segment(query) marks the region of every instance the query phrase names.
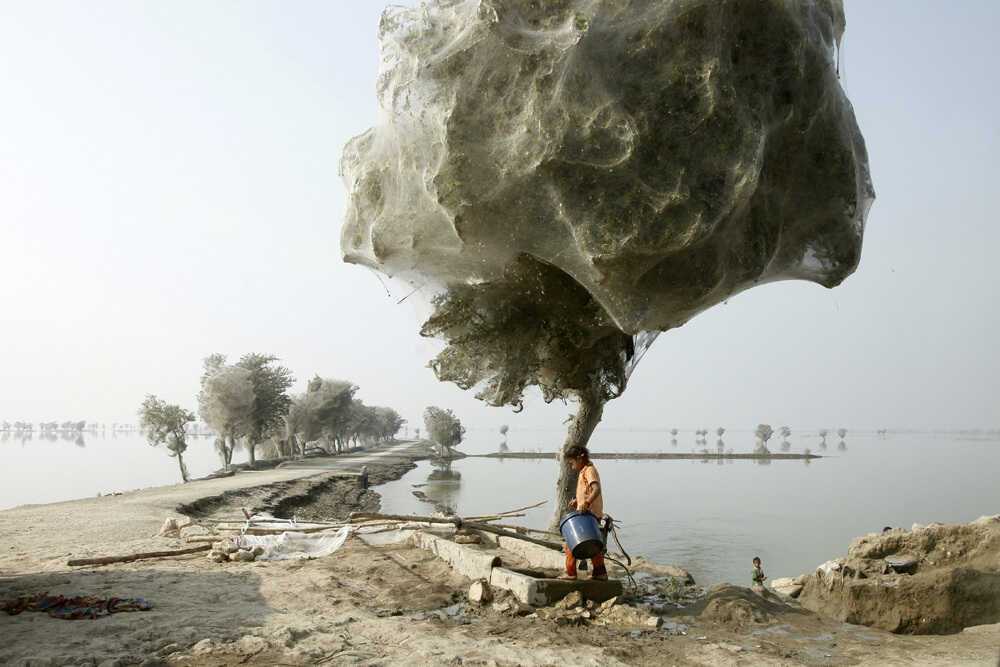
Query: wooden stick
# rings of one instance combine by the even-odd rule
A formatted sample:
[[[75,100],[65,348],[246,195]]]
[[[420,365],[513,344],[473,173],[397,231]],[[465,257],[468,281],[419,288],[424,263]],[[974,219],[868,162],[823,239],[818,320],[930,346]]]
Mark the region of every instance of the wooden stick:
[[[302,528],[290,525],[282,528],[264,528],[250,527],[245,532],[240,528],[221,528],[218,530],[228,530],[234,532],[239,532],[250,535],[259,535],[280,534],[286,532],[313,533],[334,530],[339,530],[343,526],[325,526],[306,528]]]
[[[563,551],[564,546],[561,542],[557,543],[552,541],[539,539],[498,528],[489,524],[469,522],[463,522],[463,527],[475,530],[478,530],[525,541],[559,551]]]
[[[534,538],[514,532],[501,529],[485,523],[466,522],[461,517],[436,517],[393,515],[385,515],[374,513],[352,513],[350,518],[369,518],[396,519],[400,520],[442,524],[447,523],[472,529],[509,537],[525,541],[561,551],[563,550],[563,544],[546,540]]]
[[[498,516],[507,515],[532,509],[536,508],[547,503],[548,501],[544,500],[532,505],[515,509],[507,511],[497,513]],[[476,518],[474,517],[468,517],[471,518]]]
[[[393,520],[407,522],[437,523],[441,524],[448,523],[458,525],[462,523],[462,519],[458,517],[441,517],[410,515],[396,515],[365,512],[354,512],[350,514],[350,519],[370,519]]]
[[[217,535],[219,536],[193,536],[186,538],[186,542],[189,543],[212,542],[212,543],[221,541],[224,539],[226,539],[225,536]]]
[[[516,513],[514,514],[505,514],[487,515],[463,517],[463,520],[488,521],[492,521],[510,518],[517,518],[526,516],[526,513]]]
[[[489,524],[495,527],[514,531],[519,533],[526,532],[540,534],[555,537],[560,534],[553,532],[547,530],[535,529],[522,526],[503,524]]]
[[[177,550],[154,552],[138,553],[121,556],[110,556],[91,558],[68,560],[67,565],[71,566],[94,565],[102,565],[123,562],[129,562],[137,560],[155,558],[167,557],[187,554],[210,550],[213,547],[209,544],[200,545],[200,546]]]

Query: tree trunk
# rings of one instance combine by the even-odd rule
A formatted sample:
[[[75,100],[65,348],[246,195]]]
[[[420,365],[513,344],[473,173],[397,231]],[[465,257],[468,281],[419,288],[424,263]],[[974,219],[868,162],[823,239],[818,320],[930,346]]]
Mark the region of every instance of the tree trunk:
[[[189,481],[188,476],[188,472],[182,458],[182,454],[179,452],[177,452],[177,458],[179,465],[179,467],[183,482],[186,483]]]
[[[236,437],[230,434],[228,438],[228,443],[227,447],[225,451],[225,467],[227,471],[231,464],[232,457],[236,447]]]
[[[255,450],[257,443],[248,438],[246,447],[248,451],[248,462],[251,467],[253,467],[255,463]]]
[[[553,515],[548,528],[557,533],[561,518],[568,510],[567,505],[575,496],[577,473],[564,458],[567,451],[574,446],[586,446],[592,434],[603,415],[603,402],[594,394],[580,394],[578,410],[569,425],[566,439],[559,454],[557,462],[559,469]]]

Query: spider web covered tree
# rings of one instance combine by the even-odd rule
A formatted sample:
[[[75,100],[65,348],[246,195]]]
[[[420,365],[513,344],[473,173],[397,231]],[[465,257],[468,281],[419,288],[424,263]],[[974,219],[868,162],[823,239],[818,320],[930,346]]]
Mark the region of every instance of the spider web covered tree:
[[[382,111],[376,126],[347,143],[340,168],[349,196],[341,240],[345,260],[377,269],[433,296],[434,311],[421,333],[444,339],[449,346],[431,363],[439,378],[473,389],[490,405],[520,407],[525,388],[536,385],[546,400],[571,398],[579,402],[565,444],[585,444],[599,420],[605,403],[623,392],[632,367],[656,336],[737,293],[769,281],[803,278],[833,288],[855,269],[859,260],[865,219],[874,196],[863,138],[838,77],[836,54],[846,22],[840,0],[721,2],[714,0],[428,0],[417,7],[392,7],[384,12],[378,29],[383,55],[377,90]],[[557,514],[566,498],[568,469],[561,465]]]

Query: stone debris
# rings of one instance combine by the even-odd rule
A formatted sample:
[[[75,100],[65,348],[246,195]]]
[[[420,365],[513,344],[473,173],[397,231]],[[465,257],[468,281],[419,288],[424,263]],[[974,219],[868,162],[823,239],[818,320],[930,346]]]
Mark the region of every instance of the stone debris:
[[[583,605],[583,597],[579,591],[572,591],[555,604],[556,607],[562,609],[569,609]]]
[[[803,577],[787,577],[774,579],[771,583],[772,590],[779,595],[792,598],[796,598],[801,593],[803,586]]]
[[[652,614],[648,608],[623,605],[616,605],[599,616],[601,620],[614,625],[654,628],[659,628],[662,624],[662,618],[656,615]]]
[[[179,537],[183,529],[191,525],[191,519],[187,517],[181,518],[169,518],[165,520],[163,525],[157,534],[158,536]]]
[[[454,541],[459,544],[479,544],[483,541],[480,535],[474,534],[456,534]]]

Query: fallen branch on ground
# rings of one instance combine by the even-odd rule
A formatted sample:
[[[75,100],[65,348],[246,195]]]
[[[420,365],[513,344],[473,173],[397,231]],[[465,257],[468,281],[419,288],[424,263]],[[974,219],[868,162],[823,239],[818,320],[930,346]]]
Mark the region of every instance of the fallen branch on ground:
[[[467,521],[471,520],[478,521],[493,521],[503,519],[525,517],[525,513],[516,513],[514,514],[501,514],[477,516],[463,517]]]
[[[375,513],[363,513],[358,512],[350,514],[350,518],[394,519],[394,520],[455,525],[457,527],[462,527],[518,539],[556,550],[562,551],[564,547],[562,543],[539,539],[499,528],[485,523],[469,522],[459,517],[441,517],[394,515],[386,515]]]
[[[67,565],[71,566],[94,565],[100,565],[123,562],[128,562],[145,559],[167,557],[187,554],[210,550],[212,548],[210,544],[205,544],[200,546],[178,550],[154,552],[139,553],[120,556],[107,556],[103,557],[68,560]]]

